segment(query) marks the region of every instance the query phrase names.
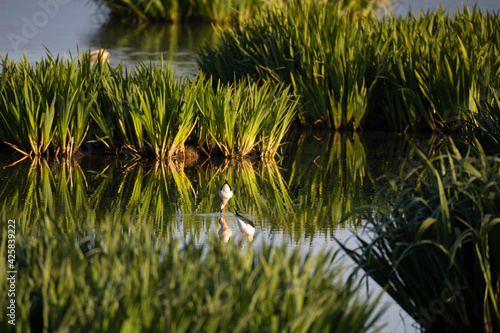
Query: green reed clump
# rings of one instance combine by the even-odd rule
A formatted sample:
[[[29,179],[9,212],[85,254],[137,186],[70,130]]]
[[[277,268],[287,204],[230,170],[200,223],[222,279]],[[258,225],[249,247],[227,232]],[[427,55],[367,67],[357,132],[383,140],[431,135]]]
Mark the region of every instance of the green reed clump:
[[[273,157],[276,153],[287,130],[295,117],[297,102],[292,100],[289,89],[269,82],[259,85],[250,81],[231,84],[218,84],[215,90],[211,90],[212,82],[210,78],[203,89],[204,94],[199,94],[198,104],[200,115],[199,138],[199,144],[211,150],[216,148],[226,156],[244,156],[256,151],[265,157]]]
[[[160,65],[152,64],[148,66],[141,63],[138,67],[130,71],[119,66],[114,70],[104,83],[105,91],[100,109],[95,113],[94,120],[104,135],[102,140],[108,147],[115,151],[126,149],[140,155],[148,154],[147,150],[159,159],[170,158],[183,149],[183,145],[191,133],[196,123],[196,106],[195,102],[201,86],[195,83],[189,84],[186,79],[177,79],[170,66],[165,68],[162,61]],[[116,136],[120,138],[121,144],[117,143]]]
[[[228,21],[230,17],[235,16],[242,20],[247,18],[255,13],[259,7],[267,5],[267,1],[261,0],[193,0],[186,1],[172,0],[162,0],[158,1],[150,0],[134,0],[130,1],[124,0],[93,0],[100,5],[108,7],[111,19],[127,22],[148,21],[174,22],[185,21],[200,21],[223,22]]]
[[[367,220],[367,225],[363,236],[356,236],[359,247],[353,248],[343,245],[347,252],[367,274],[377,281],[419,324],[426,331],[494,332],[500,330],[500,159],[496,156],[463,157],[451,146],[452,151],[428,160],[424,158],[424,163],[391,189],[386,189],[383,198],[375,199],[372,207],[360,209],[356,213]]]
[[[84,140],[89,126],[89,120],[90,114],[95,107],[100,79],[105,74],[105,65],[91,63],[90,55],[86,53],[75,59],[69,59],[59,56],[55,57],[50,54],[33,66],[26,57],[17,63],[11,61],[6,57],[1,57],[2,69],[0,84],[0,110],[2,110],[0,120],[0,136],[3,141],[16,150],[27,155],[40,155],[53,151],[55,155],[71,156],[77,150]]]
[[[497,13],[482,13],[475,8],[471,10],[466,7],[451,16],[441,9],[435,12],[420,13],[415,17],[411,12],[402,17],[387,15],[382,18],[358,16],[343,10],[341,6],[299,0],[287,6],[267,9],[243,24],[236,24],[220,32],[219,44],[205,46],[200,52],[198,61],[201,70],[225,82],[249,76],[257,80],[271,79],[276,82],[292,85],[293,93],[301,97],[300,121],[305,126],[319,124],[331,128],[356,128],[362,127],[382,129],[433,129],[447,126],[448,121],[463,117],[460,111],[473,105],[473,101],[486,93],[489,85],[495,85],[500,75],[500,50],[494,46],[500,44],[500,20]]]
[[[110,69],[109,74],[103,81],[103,89],[102,93],[99,97],[99,107],[92,114],[92,118],[100,132],[95,133],[95,139],[100,141],[115,154],[122,152],[139,155],[145,151],[145,145],[142,124],[139,113],[137,111],[140,103],[139,96],[133,94],[135,89],[133,77],[130,69],[118,65],[116,69]]]
[[[391,113],[387,119],[395,129],[415,125],[419,128],[430,129],[445,127],[447,122],[453,123],[458,117],[463,119],[462,110],[470,107],[474,100],[487,93],[488,86],[499,79],[500,69],[497,59],[499,51],[491,48],[492,43],[498,43],[500,36],[497,31],[482,30],[485,26],[496,30],[500,25],[498,14],[482,13],[474,7],[472,11],[465,5],[460,13],[457,8],[453,16],[440,8],[435,12],[419,13],[415,18],[410,12],[404,17],[386,17],[377,33],[380,43],[377,63],[379,67],[380,83],[379,89],[375,89],[374,95],[379,97],[374,101]]]
[[[33,233],[16,225],[16,326],[9,325],[1,316],[0,325],[5,332],[35,329],[43,331],[121,331],[125,332],[150,331],[188,332],[199,331],[209,332],[260,331],[282,332],[286,331],[303,332],[316,331],[361,332],[374,329],[381,312],[357,294],[359,290],[354,279],[342,280],[341,267],[333,265],[334,253],[301,256],[298,250],[286,251],[285,247],[265,246],[260,250],[249,250],[242,253],[235,247],[213,240],[204,246],[159,238],[149,224],[134,225],[131,221],[121,220],[119,212],[102,220],[64,229],[59,226],[64,218],[54,220],[46,216],[42,217],[40,228]],[[2,224],[0,256],[0,272],[6,276],[6,224]],[[7,280],[3,279],[0,285],[0,291],[6,294]],[[5,308],[7,297],[1,297],[0,305]]]
[[[228,22],[232,18],[237,18],[239,22],[248,19],[256,15],[260,9],[278,6],[288,6],[290,1],[278,0],[280,1],[257,0],[191,0],[187,1],[171,0],[161,0],[157,1],[151,0],[93,0],[97,3],[108,8],[111,19],[127,22],[148,21],[166,21],[170,22],[189,21],[208,21],[220,23]],[[386,9],[389,7],[390,0],[378,0],[374,1],[358,0],[328,0],[329,3],[338,3],[340,8],[344,11],[354,12],[356,16],[369,16]]]
[[[269,1],[263,0],[191,0],[190,3],[191,7],[190,9],[192,18],[195,20],[200,20],[216,22],[227,22],[232,17],[237,17],[240,22],[247,19],[254,15],[258,10],[260,8],[264,6],[268,6]],[[276,1],[281,4],[282,0]]]
[[[331,128],[358,128],[367,110],[367,99],[370,92],[370,83],[365,78],[370,59],[369,48],[357,48],[352,46],[371,36],[363,33],[366,24],[355,17],[342,14],[341,9],[330,4],[318,5],[310,1],[301,1],[282,8],[278,7],[262,11],[258,16],[244,24],[233,24],[231,28],[221,32],[220,41],[216,46],[207,46],[199,54],[199,64],[202,70],[225,82],[248,75],[255,79],[269,79],[292,86],[294,93],[302,97],[300,119],[303,124],[320,122]]]
[[[180,21],[182,17],[188,15],[189,3],[188,1],[171,0],[151,1],[138,1],[116,0],[95,0],[100,6],[104,6],[108,8],[111,19],[123,21],[131,21],[135,22],[140,21]]]
[[[216,92],[202,73],[191,80],[187,77],[177,78],[170,65],[165,67],[161,58],[159,64],[140,65],[132,69],[118,65],[115,69],[99,62],[92,64],[88,53],[71,60],[55,58],[50,55],[33,67],[26,58],[18,64],[5,59],[0,84],[0,139],[14,149],[26,155],[40,155],[53,151],[56,156],[71,157],[84,142],[83,153],[97,144],[103,144],[107,149],[100,149],[98,153],[110,152],[116,155],[127,155],[137,158],[154,155],[157,159],[171,159],[183,157],[186,142],[200,145],[207,151],[214,151],[212,147],[218,147],[226,156],[258,154],[263,158],[272,158],[276,153],[288,128],[296,115],[296,103],[289,94],[289,89],[277,85],[265,84],[260,87],[254,83],[231,87],[220,86]]]

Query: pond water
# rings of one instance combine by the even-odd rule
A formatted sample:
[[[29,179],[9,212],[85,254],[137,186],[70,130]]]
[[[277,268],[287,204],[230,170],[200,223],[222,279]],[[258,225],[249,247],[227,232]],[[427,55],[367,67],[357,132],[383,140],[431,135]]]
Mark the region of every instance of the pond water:
[[[110,64],[115,67],[121,60],[127,66],[135,66],[138,61],[157,61],[162,53],[166,63],[171,61],[177,69],[177,75],[194,75],[197,71],[195,50],[205,43],[212,41],[215,36],[214,31],[210,24],[198,25],[137,25],[115,24],[109,23],[104,10],[100,10],[93,1],[81,0],[55,0],[27,1],[8,0],[0,2],[0,55],[8,54],[11,59],[17,60],[25,55],[32,61],[44,57],[48,50],[54,54],[77,54],[79,50],[97,49],[101,46],[111,53]]]
[[[283,146],[281,160],[267,162],[242,160],[236,161],[210,159],[193,166],[145,161],[135,161],[99,156],[83,156],[77,161],[52,161],[26,159],[17,163],[14,156],[2,156],[0,164],[0,180],[4,185],[0,193],[0,209],[10,217],[21,220],[24,233],[37,232],[41,212],[50,212],[63,226],[89,225],[93,228],[107,216],[119,220],[129,220],[133,223],[153,223],[158,237],[193,239],[198,243],[203,243],[210,237],[218,237],[219,201],[218,190],[226,179],[233,188],[234,196],[229,203],[229,209],[238,211],[253,221],[257,228],[255,240],[251,245],[244,239],[244,245],[259,248],[264,244],[273,242],[291,247],[298,247],[304,252],[317,253],[323,249],[338,249],[334,238],[354,246],[351,236],[361,230],[363,221],[356,219],[341,221],[342,216],[360,206],[370,204],[375,193],[392,179],[397,179],[416,163],[415,150],[416,145],[425,151],[432,145],[432,138],[411,138],[412,143],[402,136],[384,133],[316,133],[296,133],[288,138],[289,143]],[[408,331],[414,330],[411,319],[386,295],[380,303],[392,305],[383,320],[389,322],[386,332],[398,332],[403,327]],[[233,213],[226,213],[226,221],[232,233],[231,242],[236,242],[240,235]],[[373,285],[370,295],[375,295],[381,290]]]

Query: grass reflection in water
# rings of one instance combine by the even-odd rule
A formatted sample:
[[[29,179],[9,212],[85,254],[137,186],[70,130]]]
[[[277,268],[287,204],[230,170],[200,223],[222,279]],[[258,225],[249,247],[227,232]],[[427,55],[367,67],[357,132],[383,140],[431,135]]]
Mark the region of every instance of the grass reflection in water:
[[[50,331],[79,328],[91,330],[98,326],[110,330],[132,331],[137,329],[191,331],[200,327],[226,331],[266,328],[271,331],[305,331],[319,329],[359,332],[375,327],[378,311],[373,312],[373,305],[359,299],[355,282],[340,280],[342,269],[332,264],[335,253],[301,256],[298,249],[290,251],[264,243],[262,248],[250,248],[240,254],[232,242],[208,241],[201,246],[195,240],[208,232],[206,225],[182,216],[194,215],[207,217],[211,228],[215,228],[220,199],[217,194],[224,179],[231,183],[235,195],[229,205],[257,218],[257,228],[280,224],[275,228],[297,231],[297,224],[306,234],[310,225],[327,225],[330,231],[338,226],[328,218],[364,198],[360,195],[366,177],[366,151],[359,137],[326,136],[310,145],[305,144],[307,136],[298,137],[300,149],[290,148],[295,158],[274,163],[252,162],[248,160],[218,163],[212,160],[202,166],[192,167],[157,162],[102,160],[90,168],[88,159],[52,164],[42,159],[26,160],[2,169],[2,177],[8,181],[0,194],[0,205],[4,221],[14,216],[18,221],[17,263],[19,274],[18,318],[25,326],[29,323]],[[311,153],[320,156],[315,162],[325,169],[304,168],[298,161]],[[188,241],[176,240],[179,219],[183,230],[193,236]],[[326,192],[333,177],[341,185],[338,191]]]
[[[400,156],[402,149],[412,153],[411,147],[403,140],[384,139],[393,143],[381,147],[375,139],[365,141],[359,134],[316,133],[316,136],[307,135],[289,136],[290,144],[285,146],[281,153],[285,156],[277,162],[252,161],[247,159],[217,162],[212,159],[196,167],[164,162],[133,161],[112,159],[96,161],[85,157],[78,162],[70,160],[60,163],[50,163],[43,159],[28,159],[3,169],[2,173],[7,182],[0,195],[0,208],[23,221],[24,226],[35,226],[42,212],[48,211],[55,216],[63,215],[68,224],[81,222],[92,217],[100,218],[111,212],[119,212],[128,218],[155,224],[163,232],[169,234],[181,224],[182,229],[193,233],[198,237],[209,232],[200,225],[200,217],[212,219],[209,223],[215,225],[217,221],[214,214],[218,212],[220,199],[217,194],[222,183],[227,179],[236,194],[229,204],[229,208],[252,216],[258,226],[274,230],[282,230],[290,236],[308,237],[323,233],[334,233],[342,216],[359,206],[370,202],[375,188],[386,183],[386,178],[380,176],[399,177],[398,165],[405,169],[408,158],[396,160],[394,156]],[[349,227],[360,226],[361,220],[351,220]]]

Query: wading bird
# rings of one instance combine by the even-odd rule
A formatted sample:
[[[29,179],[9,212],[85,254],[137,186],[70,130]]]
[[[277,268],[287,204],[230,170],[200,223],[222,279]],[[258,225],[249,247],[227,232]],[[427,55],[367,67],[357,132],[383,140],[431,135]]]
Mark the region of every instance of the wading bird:
[[[252,242],[255,231],[255,227],[252,221],[245,217],[241,215],[235,210],[234,212],[237,222],[239,228],[242,233],[238,241],[238,245],[240,243],[243,236],[245,234],[247,235],[250,242]]]
[[[218,232],[219,237],[224,243],[228,243],[229,240],[232,235],[232,231],[231,230],[227,225],[224,218],[221,213],[219,220],[220,229]]]
[[[228,201],[233,195],[233,193],[230,186],[226,180],[221,188],[219,192],[219,195],[222,200],[220,204],[220,208],[223,214],[221,215],[224,216],[225,211],[225,207]]]

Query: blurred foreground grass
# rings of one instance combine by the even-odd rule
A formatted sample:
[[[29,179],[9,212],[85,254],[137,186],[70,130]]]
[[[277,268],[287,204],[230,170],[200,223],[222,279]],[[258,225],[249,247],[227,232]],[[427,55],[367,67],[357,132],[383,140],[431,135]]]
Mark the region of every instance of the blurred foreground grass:
[[[5,317],[1,315],[0,326],[2,331],[85,332],[105,331],[136,332],[223,332],[258,331],[281,332],[285,331],[302,332],[316,331],[361,332],[374,329],[381,312],[358,293],[358,287],[354,280],[342,278],[342,268],[334,264],[335,252],[301,256],[298,249],[287,251],[282,247],[264,245],[260,250],[248,249],[242,253],[234,246],[213,240],[203,246],[159,237],[154,228],[148,224],[136,224],[115,214],[100,220],[91,220],[84,224],[63,228],[61,218],[53,219],[46,214],[37,228],[23,228],[16,223],[16,327],[8,324]],[[6,223],[2,223],[0,257],[0,275],[6,276],[7,240]],[[6,295],[8,287],[6,278],[1,280],[0,293]],[[8,297],[1,297],[0,307],[7,308]],[[2,220],[6,221],[11,217],[2,213]]]

